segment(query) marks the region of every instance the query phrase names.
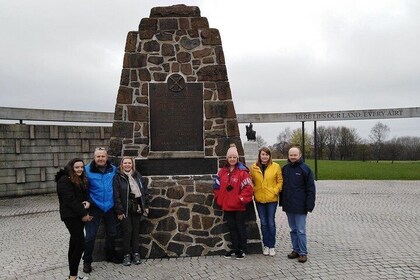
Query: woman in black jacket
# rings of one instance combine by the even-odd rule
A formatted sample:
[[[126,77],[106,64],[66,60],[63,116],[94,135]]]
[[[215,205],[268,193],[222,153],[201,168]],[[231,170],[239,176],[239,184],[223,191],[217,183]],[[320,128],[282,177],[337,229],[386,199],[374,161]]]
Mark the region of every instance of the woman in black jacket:
[[[56,174],[55,179],[57,183],[57,191],[59,202],[59,208],[61,220],[64,222],[70,234],[70,238],[68,254],[69,269],[70,271],[69,279],[88,279],[86,278],[77,276],[79,263],[84,250],[84,223],[89,221],[93,218],[89,214],[87,209],[89,208],[90,204],[88,200],[87,179],[84,170],[84,161],[78,158],[74,158],[62,169]]]
[[[139,251],[139,240],[140,220],[142,215],[147,216],[149,211],[148,206],[148,190],[144,183],[141,175],[135,168],[135,161],[130,157],[123,157],[118,171],[114,178],[114,206],[118,219],[121,221],[123,234],[123,255],[124,253],[123,265],[127,266],[131,265],[131,259],[136,264],[140,264],[141,262]]]

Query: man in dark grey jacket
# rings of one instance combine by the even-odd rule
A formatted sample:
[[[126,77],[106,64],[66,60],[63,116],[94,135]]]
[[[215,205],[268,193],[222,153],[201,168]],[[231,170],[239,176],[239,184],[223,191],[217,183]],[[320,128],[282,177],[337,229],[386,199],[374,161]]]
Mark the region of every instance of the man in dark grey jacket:
[[[290,230],[291,239],[293,250],[288,256],[291,260],[297,258],[299,262],[303,263],[307,261],[306,221],[307,213],[313,211],[315,204],[315,186],[313,174],[310,168],[303,161],[300,149],[296,147],[289,148],[288,157],[288,163],[282,169],[283,181],[283,185],[281,197],[281,204],[287,216]]]

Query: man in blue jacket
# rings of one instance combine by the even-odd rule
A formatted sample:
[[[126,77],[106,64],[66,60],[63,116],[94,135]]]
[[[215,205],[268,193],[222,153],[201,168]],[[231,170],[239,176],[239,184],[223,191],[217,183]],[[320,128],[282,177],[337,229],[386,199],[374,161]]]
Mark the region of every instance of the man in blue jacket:
[[[85,223],[85,229],[86,233],[85,240],[85,249],[83,259],[84,260],[83,269],[84,273],[90,273],[92,270],[91,264],[93,260],[92,255],[94,248],[97,231],[103,218],[104,221],[106,237],[105,242],[105,253],[107,261],[115,261],[115,239],[117,234],[116,225],[116,218],[113,208],[114,204],[113,195],[113,178],[116,173],[116,167],[112,165],[108,159],[107,151],[103,148],[96,148],[94,152],[94,161],[86,165],[85,170],[88,180],[89,199],[91,204],[89,210],[89,214],[93,217],[92,221]]]
[[[293,259],[298,258],[299,262],[303,263],[307,261],[306,221],[307,213],[313,211],[315,204],[315,186],[313,174],[310,168],[303,161],[300,149],[296,147],[289,148],[288,157],[288,163],[282,168],[283,180],[283,186],[281,196],[281,205],[287,216],[290,229],[291,240],[293,251],[288,256],[288,258]]]

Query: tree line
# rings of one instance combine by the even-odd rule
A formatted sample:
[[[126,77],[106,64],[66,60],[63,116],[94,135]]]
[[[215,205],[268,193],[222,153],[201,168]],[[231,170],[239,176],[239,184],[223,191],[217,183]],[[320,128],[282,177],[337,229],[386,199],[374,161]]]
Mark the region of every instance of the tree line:
[[[317,129],[317,158],[331,160],[360,160],[365,161],[378,160],[388,160],[392,161],[401,160],[409,160],[414,161],[420,159],[420,137],[405,136],[388,139],[390,132],[390,127],[378,121],[372,128],[368,140],[360,138],[356,129],[343,126],[333,127],[335,126],[319,126]],[[268,148],[271,148],[273,158],[287,158],[287,154],[289,147],[294,146],[302,147],[302,128],[292,130],[288,127],[277,135],[277,142]],[[314,132],[310,133],[305,130],[304,138],[305,154],[305,158],[314,158]],[[257,142],[259,147],[267,145],[261,136],[257,136]]]

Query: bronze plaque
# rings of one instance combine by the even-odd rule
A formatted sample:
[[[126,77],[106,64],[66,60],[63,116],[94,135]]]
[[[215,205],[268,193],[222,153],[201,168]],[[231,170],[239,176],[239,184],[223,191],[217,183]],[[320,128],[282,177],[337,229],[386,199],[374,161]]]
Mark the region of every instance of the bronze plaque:
[[[186,83],[181,75],[175,74],[170,76],[167,83],[151,83],[149,92],[150,112],[150,125],[151,151],[203,151],[204,147],[203,140],[203,83]]]

